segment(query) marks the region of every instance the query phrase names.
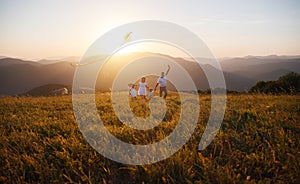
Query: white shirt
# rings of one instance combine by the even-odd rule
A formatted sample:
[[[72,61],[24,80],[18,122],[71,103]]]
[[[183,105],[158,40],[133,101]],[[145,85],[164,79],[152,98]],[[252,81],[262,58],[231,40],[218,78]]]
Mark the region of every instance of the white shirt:
[[[134,88],[131,88],[130,91],[130,96],[132,97],[136,97],[137,96],[136,91]]]
[[[158,84],[159,82],[160,86],[161,87],[166,87],[167,84],[166,75],[163,77],[159,77],[157,81]]]
[[[147,96],[146,95],[146,89],[147,83],[145,82],[140,82],[139,85],[140,83],[139,88],[139,92],[138,90],[139,95]]]
[[[152,93],[154,93],[149,91],[148,94],[148,98],[152,98]]]

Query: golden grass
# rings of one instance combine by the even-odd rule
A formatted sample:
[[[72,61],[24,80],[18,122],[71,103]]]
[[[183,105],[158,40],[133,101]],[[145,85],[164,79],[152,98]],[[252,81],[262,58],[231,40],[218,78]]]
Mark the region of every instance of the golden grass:
[[[0,99],[0,183],[129,183],[238,183],[242,182],[255,183],[259,182],[282,183],[296,183],[300,181],[300,96],[288,96],[250,95],[244,94],[242,95],[229,95],[227,105],[225,117],[220,131],[212,143],[203,151],[196,150],[207,122],[210,110],[210,96],[204,95],[200,97],[200,116],[197,128],[187,144],[171,157],[165,160],[150,165],[132,166],[117,163],[102,156],[92,149],[90,145],[84,140],[74,119],[71,96],[57,97],[5,97]],[[175,93],[171,93],[167,100],[168,109],[163,123],[153,130],[140,132],[124,126],[116,117],[113,112],[108,94],[97,94],[97,106],[99,113],[108,129],[121,140],[138,144],[146,144],[161,140],[171,132],[176,125],[179,114],[180,100]],[[131,104],[133,111],[140,117],[148,115],[142,108],[141,102],[147,107],[147,101],[138,101]]]

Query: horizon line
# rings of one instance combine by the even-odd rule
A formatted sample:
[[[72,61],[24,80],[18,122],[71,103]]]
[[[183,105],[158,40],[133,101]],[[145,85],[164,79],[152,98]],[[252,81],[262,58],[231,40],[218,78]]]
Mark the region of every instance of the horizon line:
[[[0,59],[8,58],[19,59],[28,61],[32,61],[37,62],[43,60],[50,60],[48,61],[55,60],[60,60],[72,58],[79,58],[79,60],[82,56],[77,55],[63,56],[56,56],[38,57],[27,57],[17,56],[13,56],[2,54],[0,54]],[[229,59],[238,58],[257,57],[296,57],[300,57],[300,53],[298,54],[276,54],[258,55],[253,55],[251,54],[239,56],[213,56],[217,59]],[[163,53],[149,52],[133,52],[136,53],[150,53],[157,54],[168,55]],[[181,58],[185,59],[186,57],[175,56],[167,55],[175,58]]]

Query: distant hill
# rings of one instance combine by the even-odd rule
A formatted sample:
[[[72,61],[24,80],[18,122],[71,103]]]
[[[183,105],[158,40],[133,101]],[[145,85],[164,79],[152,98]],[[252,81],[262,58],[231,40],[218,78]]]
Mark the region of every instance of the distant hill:
[[[44,65],[57,63],[60,62],[67,62],[74,63],[79,62],[80,58],[81,57],[77,57],[73,56],[74,57],[70,57],[55,59],[42,59],[37,61],[37,63],[44,64]]]
[[[49,84],[58,84],[66,86],[72,86],[75,67],[70,64],[80,58],[74,57],[69,59],[46,61],[46,60],[38,62],[29,61],[13,58],[4,58],[0,59],[0,95],[13,95],[25,93],[35,88]],[[274,80],[287,73],[291,72],[300,73],[300,59],[295,56],[290,57],[286,56],[268,56],[264,57],[256,56],[248,56],[244,58],[228,58],[224,59],[220,62],[225,78],[227,89],[231,90],[240,91],[248,90],[259,81],[264,80]],[[209,59],[201,58],[204,63],[200,67],[197,63],[181,58],[176,58],[159,54],[151,53],[138,53],[131,56],[132,59],[136,57],[156,55],[159,62],[159,57],[163,56],[170,60],[175,61],[190,73],[191,77],[199,90],[205,90],[209,88],[208,82],[203,69],[213,72],[217,72],[217,69],[211,66]],[[103,71],[100,72],[96,86],[97,89],[101,91],[106,91],[110,90],[113,81],[120,67],[120,62],[112,62],[112,64],[106,66]],[[164,68],[148,68],[150,69],[159,75],[161,71],[166,69]],[[171,70],[170,74],[174,74],[174,78],[180,80],[181,78],[177,71]],[[126,88],[128,83],[136,81],[128,81],[126,76],[121,80],[124,84],[123,88]],[[151,86],[154,86],[156,81],[155,79],[157,76],[148,79]],[[136,68],[132,68],[127,70],[132,73]],[[174,88],[171,84],[168,88],[172,89]],[[135,67],[139,67],[138,62]]]
[[[38,67],[43,65],[40,65],[42,64],[36,62],[30,61],[14,58],[10,58],[2,57],[4,58],[0,58],[0,67],[6,66],[17,65],[29,65]]]
[[[58,84],[70,86],[72,85],[73,77],[75,68],[70,65],[70,63],[64,62],[60,62],[52,64],[47,65],[43,65],[39,63],[8,58],[3,58],[5,59],[0,59],[0,95],[12,95],[21,94],[26,92],[36,87],[48,84]]]
[[[66,95],[70,94],[71,90],[71,87],[69,86],[57,84],[49,84],[41,86],[40,86],[29,91],[21,95],[32,96],[55,96]]]
[[[223,71],[236,74],[247,78],[254,81],[263,80],[274,80],[283,75],[290,72],[300,73],[300,56],[299,58],[284,56],[279,56],[251,57],[250,56],[243,58],[233,58],[225,60],[220,63]]]

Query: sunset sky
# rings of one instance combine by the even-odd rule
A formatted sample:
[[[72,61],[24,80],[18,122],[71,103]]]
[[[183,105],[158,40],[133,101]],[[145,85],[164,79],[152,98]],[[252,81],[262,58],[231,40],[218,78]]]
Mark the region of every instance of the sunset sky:
[[[98,37],[109,30],[122,24],[134,21],[149,19],[169,21],[183,26],[195,33],[206,43],[216,57],[228,57],[252,55],[300,55],[300,0],[256,0],[246,1],[240,0],[212,1],[177,1],[173,0],[157,1],[143,1],[139,0],[123,1],[68,1],[54,0],[48,1],[26,0],[0,0],[0,55],[32,59],[74,56],[81,56]]]

